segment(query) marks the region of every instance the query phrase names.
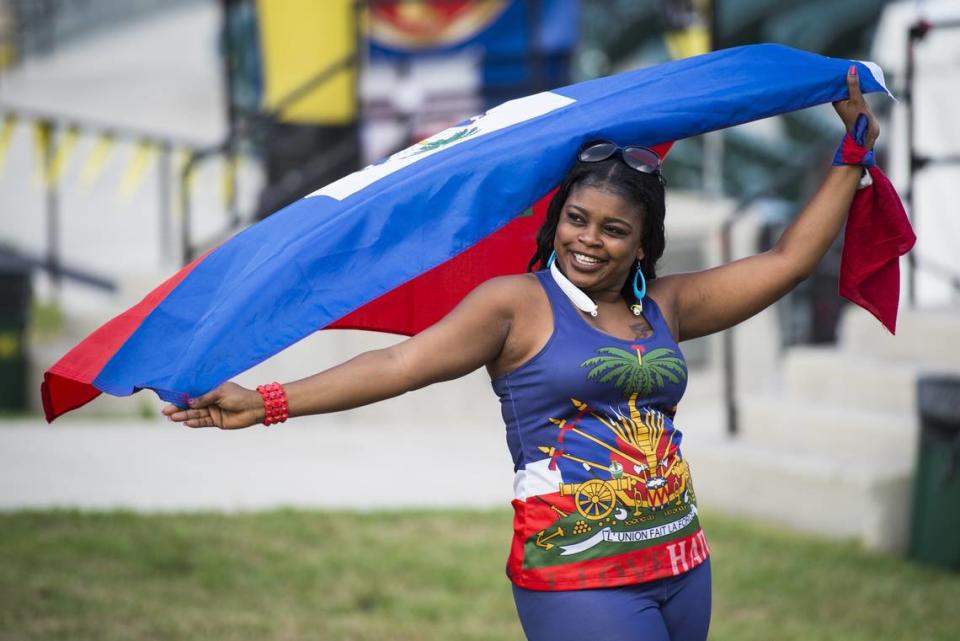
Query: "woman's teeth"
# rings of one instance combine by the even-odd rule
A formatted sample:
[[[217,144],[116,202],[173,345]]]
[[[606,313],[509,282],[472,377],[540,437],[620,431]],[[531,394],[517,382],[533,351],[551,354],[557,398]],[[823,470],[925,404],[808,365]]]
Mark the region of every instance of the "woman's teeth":
[[[576,261],[584,264],[588,264],[592,265],[600,262],[598,259],[574,252],[572,255]]]

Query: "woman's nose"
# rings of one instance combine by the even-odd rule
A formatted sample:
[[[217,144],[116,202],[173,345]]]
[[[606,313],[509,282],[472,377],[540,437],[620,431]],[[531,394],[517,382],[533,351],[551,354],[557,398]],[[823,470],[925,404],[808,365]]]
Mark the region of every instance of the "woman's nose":
[[[599,232],[591,227],[586,227],[580,231],[578,238],[580,242],[586,245],[595,245],[600,242],[599,238],[600,238]]]

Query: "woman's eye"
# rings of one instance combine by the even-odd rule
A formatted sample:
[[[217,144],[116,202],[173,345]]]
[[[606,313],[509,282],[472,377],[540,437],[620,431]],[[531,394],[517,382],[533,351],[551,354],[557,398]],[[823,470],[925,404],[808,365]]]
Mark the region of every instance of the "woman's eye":
[[[570,212],[568,212],[567,217],[569,221],[577,223],[583,222],[583,217],[578,214]]]
[[[606,230],[609,233],[616,236],[621,236],[628,235],[626,231],[620,228],[614,227],[607,227]]]

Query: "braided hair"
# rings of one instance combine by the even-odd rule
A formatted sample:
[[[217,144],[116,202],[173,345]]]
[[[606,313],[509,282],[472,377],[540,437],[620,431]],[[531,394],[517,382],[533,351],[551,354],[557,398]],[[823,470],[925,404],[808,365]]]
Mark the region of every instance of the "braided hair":
[[[648,282],[656,278],[656,264],[665,250],[665,189],[659,177],[637,171],[628,166],[616,156],[600,162],[577,162],[565,177],[549,204],[545,220],[536,237],[537,247],[527,266],[529,272],[536,267],[545,268],[550,255],[554,248],[554,240],[562,209],[573,189],[579,186],[595,187],[616,194],[626,201],[639,207],[642,221],[641,244],[644,254],[639,266]],[[633,299],[632,286],[633,270],[621,289],[623,297],[628,301]]]

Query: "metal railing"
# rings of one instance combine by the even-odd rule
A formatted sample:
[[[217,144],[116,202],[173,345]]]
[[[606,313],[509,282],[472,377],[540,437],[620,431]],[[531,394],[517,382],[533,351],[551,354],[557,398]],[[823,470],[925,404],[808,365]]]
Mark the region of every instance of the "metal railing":
[[[914,48],[933,28],[960,28],[960,20],[935,24],[920,20],[910,29],[908,41],[906,80],[907,91],[903,101],[907,111],[908,145],[910,156],[907,191],[905,197],[913,224],[916,225],[917,216],[914,204],[915,174],[931,164],[960,164],[960,155],[948,155],[934,158],[920,154],[915,145],[914,110],[915,65]],[[800,157],[800,161],[783,167],[765,188],[740,200],[731,212],[725,217],[721,227],[722,259],[724,263],[732,261],[732,231],[735,224],[757,200],[777,193],[795,179],[797,173],[812,165],[815,158],[822,153],[822,149],[812,149]],[[723,374],[723,399],[728,434],[735,435],[738,431],[738,412],[736,382],[735,335],[733,330],[722,331],[721,355]],[[908,301],[911,307],[916,307],[916,271],[920,269],[947,282],[955,292],[960,292],[960,273],[936,261],[919,255],[913,250],[907,254],[908,267],[907,280]]]
[[[160,254],[172,255],[173,221],[174,217],[170,195],[173,149],[181,149],[192,154],[202,147],[197,142],[141,130],[120,127],[90,120],[35,110],[0,105],[0,119],[13,118],[20,122],[28,123],[36,129],[37,135],[40,166],[43,176],[44,203],[43,207],[46,231],[46,248],[39,266],[50,274],[55,295],[60,290],[62,276],[86,273],[82,267],[65,268],[62,263],[61,238],[61,196],[55,166],[58,150],[58,138],[63,139],[56,134],[71,132],[113,141],[150,146],[158,151],[157,167],[159,184],[158,197]],[[103,277],[91,275],[79,280],[88,284],[111,282]],[[179,186],[182,192],[187,186],[182,179]]]
[[[762,199],[777,195],[788,186],[796,181],[797,175],[808,170],[810,166],[815,166],[816,159],[824,154],[824,149],[817,145],[797,155],[795,161],[783,165],[774,175],[773,179],[762,188],[739,199],[731,211],[723,219],[720,232],[721,242],[721,260],[723,265],[734,260],[732,232],[736,223],[749,211],[750,207]],[[734,327],[720,333],[721,339],[721,358],[723,374],[722,395],[728,435],[732,436],[738,434],[739,422],[736,382],[736,348]]]
[[[960,20],[946,21],[935,23],[922,19],[914,23],[909,29],[907,41],[905,79],[906,90],[903,102],[906,111],[907,141],[909,160],[905,199],[913,226],[917,225],[917,214],[915,202],[916,173],[929,165],[960,164],[960,154],[935,157],[926,156],[918,152],[916,145],[916,135],[914,101],[916,85],[916,60],[915,51],[917,44],[925,39],[932,31],[940,29],[960,29]],[[907,278],[908,301],[912,308],[916,306],[916,274],[918,269],[943,280],[949,284],[956,292],[960,293],[960,273],[928,259],[919,257],[915,250],[907,254],[908,271]]]
[[[174,256],[174,240],[179,240],[178,261],[187,264],[205,249],[221,241],[252,220],[252,216],[241,216],[237,204],[238,178],[236,170],[226,174],[226,220],[221,231],[213,237],[197,241],[192,230],[194,202],[192,190],[193,177],[201,163],[219,157],[231,166],[242,151],[268,136],[277,116],[345,69],[357,64],[357,54],[352,54],[330,64],[289,93],[268,111],[238,114],[223,141],[213,144],[148,131],[122,127],[67,115],[0,105],[0,119],[11,117],[37,128],[41,170],[47,178],[53,174],[58,148],[58,133],[71,132],[138,145],[148,145],[157,151],[158,209],[158,236],[161,256]],[[87,273],[78,267],[65,268],[62,263],[61,238],[61,199],[60,188],[56,180],[44,179],[44,213],[46,232],[46,250],[38,266],[50,274],[55,297],[61,286],[61,277]],[[178,171],[173,167],[173,150],[185,153],[185,161]],[[90,274],[80,282],[91,284],[108,283],[108,279]],[[335,147],[327,156],[330,163],[335,163],[341,155]],[[179,219],[175,214],[175,203],[179,208]]]
[[[199,162],[213,156],[235,157],[244,145],[255,145],[268,136],[280,115],[294,104],[331,80],[340,72],[357,64],[359,54],[353,53],[332,63],[302,83],[284,97],[271,109],[245,114],[236,114],[236,120],[232,123],[226,139],[216,144],[194,149],[188,157],[180,176],[181,190],[181,263],[186,264],[193,260],[203,249],[223,240],[242,225],[252,222],[243,218],[237,209],[235,201],[228,203],[229,218],[225,228],[214,237],[198,242],[194,240],[191,228],[192,199],[190,189],[190,176]],[[338,163],[342,155],[338,146],[325,155],[331,165]],[[235,198],[236,188],[230,190]]]

